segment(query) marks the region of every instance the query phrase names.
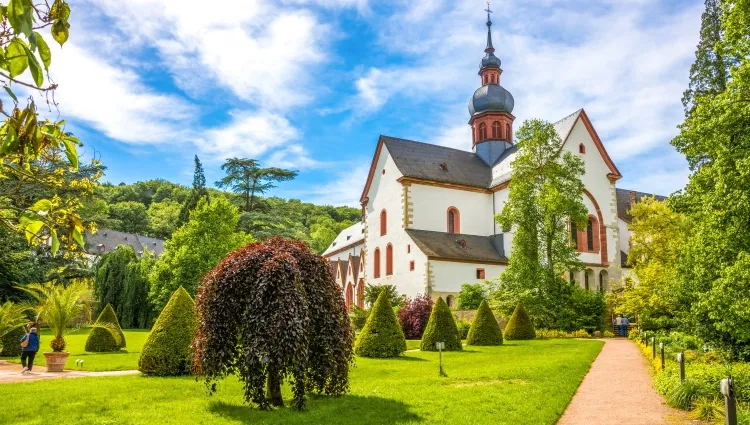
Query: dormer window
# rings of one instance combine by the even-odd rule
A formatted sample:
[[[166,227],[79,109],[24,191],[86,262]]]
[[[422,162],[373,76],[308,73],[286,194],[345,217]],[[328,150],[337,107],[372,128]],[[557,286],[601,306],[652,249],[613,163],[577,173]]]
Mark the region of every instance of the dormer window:
[[[347,241],[350,240],[351,236],[347,236],[346,240],[347,238]]]
[[[442,163],[441,162],[440,167],[443,171],[447,171],[448,170],[448,166],[447,163]]]

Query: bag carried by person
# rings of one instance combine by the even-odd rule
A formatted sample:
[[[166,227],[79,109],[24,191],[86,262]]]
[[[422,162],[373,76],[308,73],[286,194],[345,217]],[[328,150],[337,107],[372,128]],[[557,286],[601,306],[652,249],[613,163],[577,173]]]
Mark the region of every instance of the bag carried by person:
[[[30,339],[30,335],[28,332],[25,336],[25,338],[20,344],[20,345],[22,348],[26,348],[28,346]]]

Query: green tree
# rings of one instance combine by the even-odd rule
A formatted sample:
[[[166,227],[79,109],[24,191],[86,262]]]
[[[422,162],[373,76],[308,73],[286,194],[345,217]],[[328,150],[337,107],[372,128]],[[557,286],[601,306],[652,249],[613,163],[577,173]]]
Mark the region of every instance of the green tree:
[[[242,202],[244,212],[252,212],[263,207],[258,200],[257,195],[262,195],[276,187],[275,183],[294,179],[299,172],[274,167],[268,168],[261,168],[256,160],[252,159],[240,158],[229,158],[221,167],[227,174],[224,178],[216,182],[216,185],[221,188],[228,188],[236,194],[238,194]]]
[[[27,319],[25,313],[26,309],[24,306],[7,301],[7,302],[0,304],[0,340],[7,334],[21,327],[25,324]]]
[[[377,285],[367,284],[365,288],[365,303],[370,306],[374,306],[381,292],[385,292],[388,299],[392,307],[400,307],[405,301],[405,297],[399,294],[395,285]]]
[[[72,250],[83,246],[84,225],[78,213],[80,198],[73,196],[57,196],[67,185],[71,176],[67,173],[77,171],[79,164],[77,149],[80,145],[79,140],[65,129],[65,121],[40,120],[33,95],[27,97],[26,105],[20,105],[12,87],[20,85],[34,93],[53,98],[57,85],[49,79],[48,73],[52,60],[51,50],[47,42],[51,37],[62,46],[68,39],[70,8],[65,1],[56,0],[52,3],[35,4],[27,0],[11,0],[1,9],[2,19],[5,24],[0,31],[0,47],[3,59],[0,65],[0,81],[9,97],[0,107],[4,120],[0,126],[0,187],[0,226],[26,236],[28,242],[39,245],[50,244],[53,255],[57,253],[63,235],[67,246]],[[24,185],[43,189],[43,196],[30,196]],[[47,165],[52,162],[65,165],[53,173]]]
[[[421,342],[421,351],[437,351],[435,343],[440,342],[445,343],[444,350],[451,351],[462,350],[461,337],[452,312],[441,296],[434,304],[429,320],[423,334]]]
[[[722,13],[721,0],[705,0],[705,8],[702,18],[700,33],[700,39],[695,52],[695,60],[690,69],[690,81],[688,89],[684,92],[682,100],[687,116],[695,106],[695,98],[708,95],[713,96],[725,91],[730,77],[730,67],[738,63],[738,58],[729,56],[724,46],[724,33],[721,21]]]
[[[187,222],[190,214],[197,206],[200,200],[204,198],[209,199],[209,194],[207,189],[205,176],[202,164],[196,154],[194,160],[194,176],[192,190],[189,196],[183,204],[178,217],[179,221],[177,222],[181,225]]]
[[[102,308],[110,303],[121,317],[122,313],[124,283],[129,263],[137,262],[138,258],[133,248],[129,245],[119,245],[112,251],[102,256],[96,268],[96,276],[94,284],[94,296]]]
[[[90,310],[85,298],[89,290],[86,284],[82,282],[78,282],[65,286],[50,282],[45,284],[31,284],[24,288],[35,299],[37,303],[34,309],[35,314],[43,324],[49,327],[53,335],[50,345],[54,352],[63,352],[66,346],[65,336],[69,327],[73,320],[83,315],[86,320],[90,320]]]
[[[149,229],[148,234],[154,237],[162,239],[167,239],[171,237],[172,233],[176,230],[179,218],[180,210],[180,204],[170,199],[166,199],[161,202],[152,202],[149,207],[147,212]]]
[[[85,350],[89,352],[111,352],[118,351],[126,346],[126,342],[125,337],[122,331],[114,309],[111,304],[107,304],[98,317],[86,341]]]
[[[478,309],[483,300],[486,298],[486,288],[480,284],[463,284],[457,300],[457,306],[459,310],[473,310]]]
[[[750,42],[747,36],[750,31],[750,8],[746,1],[725,1],[721,3],[723,29],[726,38],[721,47],[731,57],[743,58],[740,62],[730,68],[730,76],[724,92],[695,97],[693,110],[680,127],[680,132],[671,143],[686,157],[691,172],[688,183],[684,190],[674,195],[670,202],[677,212],[687,214],[691,227],[691,233],[681,249],[677,268],[680,284],[689,298],[686,303],[691,306],[691,323],[684,325],[696,331],[698,335],[715,347],[724,348],[735,356],[747,349],[749,343],[741,333],[726,326],[724,319],[725,309],[745,308],[742,299],[727,300],[728,305],[712,304],[717,288],[724,286],[729,272],[736,271],[736,265],[750,250],[750,199],[746,195],[750,190],[750,177],[747,172],[750,147],[750,116],[747,111],[750,100]],[[737,330],[747,323],[734,323]]]
[[[357,339],[354,351],[358,356],[381,358],[393,357],[401,355],[406,349],[406,343],[403,331],[390,304],[390,302],[387,292],[381,291],[362,330]]]
[[[110,215],[116,222],[115,230],[118,230],[129,233],[142,234],[148,233],[149,221],[147,210],[144,204],[134,201],[126,201],[114,204],[110,206]]]
[[[514,161],[508,199],[501,212],[496,218],[506,233],[515,228],[513,244],[508,266],[499,279],[499,284],[504,294],[512,294],[516,301],[523,300],[530,310],[533,316],[547,327],[554,327],[561,308],[567,305],[573,286],[562,277],[566,272],[583,268],[577,252],[570,242],[569,222],[580,228],[586,227],[587,211],[582,199],[584,186],[581,179],[585,171],[583,160],[569,152],[563,151],[563,142],[552,124],[534,118],[525,122],[518,131],[516,136],[518,151]]]
[[[143,329],[147,328],[151,325],[154,314],[154,309],[149,296],[150,285],[149,280],[149,275],[155,262],[153,254],[146,250],[138,261],[133,261],[128,264],[125,272],[121,302],[120,317],[122,326],[126,328],[134,328]]]
[[[201,199],[186,224],[179,228],[165,244],[165,251],[155,263],[150,274],[150,297],[157,311],[163,308],[171,295],[182,285],[193,297],[204,275],[218,264],[228,253],[253,240],[251,236],[235,231],[239,217],[237,209],[226,200],[219,198],[211,201]]]
[[[195,313],[195,304],[192,298],[182,287],[178,287],[158,317],[152,329],[143,346],[139,360],[138,369],[146,375],[159,376],[176,376],[188,374],[190,370],[190,348],[196,333],[196,329],[198,325]]]
[[[503,342],[502,332],[498,323],[487,302],[484,299],[479,306],[475,317],[467,336],[467,345],[486,346],[501,345]]]
[[[524,308],[523,303],[518,303],[505,328],[505,338],[509,340],[527,340],[536,338],[536,333],[531,319]]]

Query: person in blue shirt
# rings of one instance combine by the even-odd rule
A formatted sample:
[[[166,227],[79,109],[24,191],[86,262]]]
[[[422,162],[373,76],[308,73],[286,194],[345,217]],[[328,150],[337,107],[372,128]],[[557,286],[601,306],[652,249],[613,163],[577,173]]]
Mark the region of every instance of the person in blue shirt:
[[[28,344],[24,347],[22,347],[21,363],[23,368],[22,374],[30,373],[33,367],[33,362],[40,346],[40,340],[37,332],[37,328],[32,327],[27,334],[24,335],[21,339],[21,344],[28,339]]]

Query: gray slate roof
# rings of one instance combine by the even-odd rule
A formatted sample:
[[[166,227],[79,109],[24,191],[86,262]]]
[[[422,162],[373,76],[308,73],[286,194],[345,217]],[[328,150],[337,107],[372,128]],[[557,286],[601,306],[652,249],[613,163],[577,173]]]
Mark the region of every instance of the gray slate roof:
[[[97,233],[93,234],[87,232],[84,236],[86,250],[89,254],[100,255],[110,252],[120,245],[130,245],[139,256],[146,248],[151,252],[155,253],[157,257],[163,253],[164,249],[164,241],[159,239],[131,233],[122,232],[110,229],[98,229]]]
[[[407,233],[422,252],[429,257],[434,257],[444,259],[494,262],[507,263],[507,258],[503,256],[495,249],[490,236],[484,236],[460,234],[453,234],[431,231],[411,229],[406,229]],[[460,241],[465,241],[465,248],[461,246]]]
[[[627,223],[632,222],[632,217],[629,213],[631,206],[631,194],[634,194],[635,202],[640,202],[643,197],[654,197],[660,201],[662,201],[668,198],[664,196],[618,188],[616,191],[618,217]]]

